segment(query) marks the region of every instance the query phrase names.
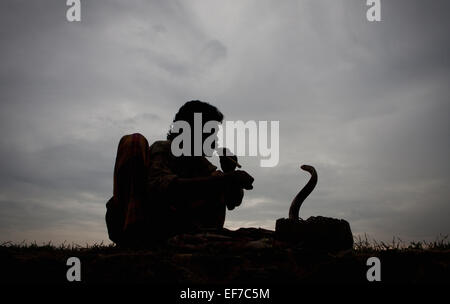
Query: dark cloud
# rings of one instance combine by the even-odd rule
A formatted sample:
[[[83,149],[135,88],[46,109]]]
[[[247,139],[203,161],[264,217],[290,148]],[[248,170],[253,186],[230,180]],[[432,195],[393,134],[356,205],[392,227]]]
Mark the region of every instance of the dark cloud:
[[[449,112],[449,2],[445,1],[382,1],[382,23],[367,23],[365,1],[225,1],[82,1],[82,23],[65,22],[65,1],[8,1],[0,3],[0,55],[2,66],[0,74],[0,230],[3,240],[99,241],[108,239],[103,220],[106,201],[112,193],[112,173],[117,143],[122,135],[139,131],[151,141],[164,137],[178,107],[186,100],[202,99],[217,105],[229,120],[280,120],[280,164],[274,168],[259,168],[259,159],[244,158],[240,161],[256,178],[254,191],[249,192],[243,207],[228,214],[227,225],[233,227],[249,225],[273,228],[276,218],[287,216],[289,203],[309,177],[298,168],[302,162],[315,165],[319,173],[319,185],[302,208],[302,217],[321,215],[347,218],[356,233],[388,240],[394,235],[406,239],[432,238],[450,232],[447,216],[449,212]]]

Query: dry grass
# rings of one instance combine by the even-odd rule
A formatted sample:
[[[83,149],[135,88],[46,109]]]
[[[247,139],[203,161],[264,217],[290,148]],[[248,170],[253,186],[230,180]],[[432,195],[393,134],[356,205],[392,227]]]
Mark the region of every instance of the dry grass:
[[[433,241],[428,241],[424,240],[420,241],[414,241],[407,243],[398,237],[393,237],[391,242],[380,241],[371,238],[366,234],[363,236],[355,236],[353,249],[357,253],[365,253],[398,250],[396,251],[419,250],[450,250],[450,241],[448,235],[440,235]],[[50,241],[46,243],[39,244],[36,242],[29,243],[24,241],[17,243],[9,241],[0,244],[0,248],[31,250],[40,250],[44,251],[48,250],[63,251],[84,252],[88,251],[92,253],[101,252],[109,252],[117,250],[125,251],[123,249],[119,249],[113,244],[104,244],[104,242],[91,244],[80,245],[80,244],[64,242],[60,244],[54,244]]]
[[[450,242],[447,235],[441,235],[437,237],[434,241],[413,241],[409,243],[404,242],[403,240],[397,237],[393,237],[391,242],[378,241],[374,239],[370,239],[365,233],[364,237],[358,236],[354,238],[354,250],[357,252],[377,252],[381,251],[394,250],[400,251],[415,250],[450,250]]]

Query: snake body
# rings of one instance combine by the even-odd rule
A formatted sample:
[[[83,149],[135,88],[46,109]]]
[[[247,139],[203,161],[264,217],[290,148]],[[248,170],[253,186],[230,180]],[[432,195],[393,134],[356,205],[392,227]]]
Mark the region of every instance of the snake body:
[[[292,202],[289,211],[289,219],[292,220],[298,220],[299,218],[299,211],[302,204],[304,200],[308,197],[315,187],[317,183],[318,179],[316,169],[312,166],[306,165],[302,165],[301,168],[302,169],[310,173],[311,177],[307,184],[305,185],[295,197]]]

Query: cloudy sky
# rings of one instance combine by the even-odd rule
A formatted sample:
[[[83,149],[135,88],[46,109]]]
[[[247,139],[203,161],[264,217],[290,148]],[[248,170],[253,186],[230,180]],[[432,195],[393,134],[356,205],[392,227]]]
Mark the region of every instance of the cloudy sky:
[[[365,234],[380,240],[391,240],[393,236],[408,240],[433,239],[440,234],[450,234],[450,165],[450,99],[450,35],[450,1],[382,0],[382,23],[367,22],[365,0],[248,0],[82,1],[81,22],[67,23],[65,1],[2,0],[0,7],[0,241],[75,242],[83,244],[108,240],[104,220],[105,204],[111,195],[115,154],[120,136],[138,131],[152,141],[164,138],[175,112],[186,100],[199,99],[215,104],[225,115],[225,120],[280,120],[280,163],[274,168],[260,168],[258,158],[240,158],[244,168],[256,178],[254,190],[247,193],[243,206],[227,214],[226,227],[261,227],[273,229],[276,218],[287,217],[289,205],[296,193],[307,181],[308,175],[299,169],[300,164],[314,164],[319,174],[318,186],[302,207],[301,217],[320,215],[348,219],[355,234]]]

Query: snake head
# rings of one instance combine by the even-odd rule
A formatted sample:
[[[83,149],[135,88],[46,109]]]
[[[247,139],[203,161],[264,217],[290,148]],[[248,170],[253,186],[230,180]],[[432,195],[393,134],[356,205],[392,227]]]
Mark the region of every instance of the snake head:
[[[316,172],[314,167],[309,165],[302,165],[301,168],[302,169],[310,173],[311,174],[315,173]]]

